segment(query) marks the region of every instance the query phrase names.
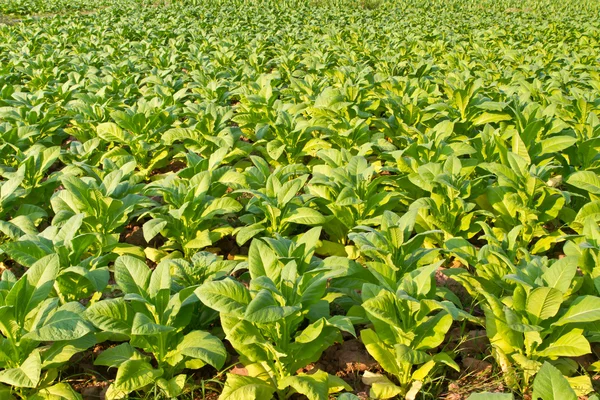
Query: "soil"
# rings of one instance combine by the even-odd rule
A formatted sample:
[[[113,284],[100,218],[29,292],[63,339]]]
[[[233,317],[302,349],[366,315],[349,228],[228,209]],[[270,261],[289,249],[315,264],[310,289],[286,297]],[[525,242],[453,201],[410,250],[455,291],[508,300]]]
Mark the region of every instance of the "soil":
[[[435,278],[437,286],[442,287],[446,287],[457,296],[463,305],[466,306],[472,303],[472,297],[464,287],[464,286],[452,278],[445,275],[443,271],[453,268],[465,268],[458,260],[454,260],[446,267],[442,266],[436,271]]]
[[[176,173],[183,169],[187,167],[186,163],[184,161],[178,160],[173,160],[166,166],[152,171],[151,176],[165,174],[171,172]]]
[[[216,254],[222,255],[225,259],[232,260],[238,255],[248,255],[249,249],[247,245],[241,246],[243,247],[238,246],[234,238],[232,237],[226,237],[212,244],[211,248],[214,249]]]
[[[147,247],[148,243],[144,239],[142,227],[134,224],[130,224],[125,227],[124,231],[120,234],[120,242],[122,242],[136,246]]]
[[[331,347],[324,352],[320,360],[298,371],[298,373],[320,370],[339,377],[348,383],[353,389],[353,393],[362,399],[368,399],[368,395],[369,387],[362,382],[361,378],[363,371],[369,371],[379,373],[383,373],[383,371],[376,361],[370,356],[362,343],[357,339],[350,339]]]

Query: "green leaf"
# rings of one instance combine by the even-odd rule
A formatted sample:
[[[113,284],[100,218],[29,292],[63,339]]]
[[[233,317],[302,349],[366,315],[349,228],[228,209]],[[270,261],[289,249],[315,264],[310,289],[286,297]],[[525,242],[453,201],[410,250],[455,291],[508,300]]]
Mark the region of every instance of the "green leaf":
[[[29,400],[81,400],[82,396],[73,389],[69,384],[65,383],[59,383],[52,386],[41,389],[33,395],[28,397]]]
[[[49,255],[49,250],[36,244],[35,242],[27,240],[16,240],[18,241],[7,242],[1,246],[2,250],[8,254],[15,261],[24,266],[29,267],[43,257]]]
[[[185,387],[185,385],[188,377],[184,374],[179,374],[168,381],[163,378],[158,379],[156,383],[163,390],[167,396],[171,398],[175,398],[179,396],[182,392]]]
[[[600,219],[600,201],[591,201],[591,202],[584,204],[578,211],[574,220],[574,223],[583,224],[589,219],[596,222]]]
[[[223,279],[225,280],[208,282],[197,288],[194,293],[205,305],[221,313],[225,313],[242,314],[246,307],[251,301],[250,293],[244,285],[232,279]]]
[[[595,173],[591,171],[577,171],[569,176],[566,181],[569,184],[578,188],[594,194],[600,194],[600,177]]]
[[[212,243],[209,230],[196,231],[196,236],[185,244],[185,248],[192,249],[201,249],[211,245]]]
[[[534,317],[533,322],[535,324],[539,324],[539,322],[555,316],[559,310],[563,300],[563,295],[559,290],[548,287],[539,287],[532,291],[527,298],[526,309],[530,316]]]
[[[400,371],[395,355],[395,350],[387,346],[382,342],[374,331],[370,329],[363,329],[360,333],[361,340],[369,353],[381,366],[385,371],[393,375],[398,375]]]
[[[166,220],[159,218],[155,218],[148,221],[142,226],[144,239],[148,243],[156,236],[166,227],[168,223]]]
[[[589,342],[583,335],[583,329],[574,329],[563,335],[554,342],[549,344],[546,349],[540,351],[536,351],[536,355],[540,357],[576,357],[591,353],[591,348]]]
[[[592,322],[600,320],[600,298],[593,296],[582,296],[575,299],[565,314],[560,317],[558,321],[553,324],[555,326],[562,326],[571,323],[581,323]]]
[[[328,378],[328,374],[322,371],[318,371],[311,375],[301,374],[293,376],[287,376],[279,382],[279,390],[283,390],[286,388],[291,386],[296,392],[305,395],[310,400],[328,400],[329,393]]]
[[[144,296],[148,287],[151,274],[149,267],[144,263],[146,262],[131,256],[125,255],[117,258],[115,262],[114,271],[115,281],[124,293],[138,294]]]
[[[278,321],[301,309],[297,307],[281,306],[275,299],[269,290],[264,289],[260,291],[248,305],[245,312],[244,317],[245,320],[255,323],[270,323]]]
[[[233,374],[228,373],[226,381],[221,394],[218,400],[237,400],[260,399],[271,399],[276,390],[277,389],[266,382],[258,378]]]
[[[30,332],[23,336],[26,339],[41,341],[56,341],[75,340],[84,336],[92,331],[89,325],[84,321],[80,315],[74,312],[66,310],[60,310],[55,313],[39,328]]]
[[[156,335],[161,333],[168,332],[174,330],[174,328],[169,326],[158,324],[154,321],[144,314],[139,312],[134,315],[134,317],[131,329],[131,335],[147,336]]]
[[[542,140],[540,144],[541,146],[540,156],[542,155],[561,152],[571,146],[577,142],[577,138],[569,136],[563,135],[558,135],[560,136],[555,136]]]
[[[106,122],[98,125],[96,129],[97,135],[102,139],[109,142],[114,142],[127,144],[128,136],[130,135],[125,135],[123,131],[117,124],[110,122]]]
[[[266,228],[262,223],[256,223],[251,225],[240,228],[237,232],[236,237],[236,242],[240,247],[261,232],[263,232]]]
[[[206,208],[201,215],[201,218],[211,218],[216,215],[220,215],[238,212],[243,208],[241,204],[235,200],[229,197],[223,197],[212,200]]]
[[[451,315],[445,312],[440,312],[418,325],[415,330],[415,337],[412,344],[415,349],[429,350],[438,346],[442,343],[453,322],[453,319]]]
[[[223,344],[220,339],[204,331],[192,331],[184,336],[184,337],[177,347],[178,349],[183,355],[201,360],[219,370],[223,367],[227,357],[227,352]]]
[[[19,388],[33,388],[37,386],[40,380],[41,370],[41,357],[38,350],[34,350],[22,364],[20,367],[7,369],[0,371],[0,382]]]
[[[370,393],[370,397],[376,399],[386,399],[394,397],[398,395],[402,392],[402,388],[396,385],[392,382],[385,376],[380,374],[376,374],[369,371],[365,371],[362,378],[362,382],[366,385],[371,386]]]
[[[569,384],[567,380],[558,369],[547,362],[545,362],[537,374],[533,383],[533,390],[532,399],[535,400],[539,399],[544,400],[577,400],[577,396]]]
[[[94,365],[99,365],[109,367],[118,367],[126,361],[135,359],[142,360],[143,358],[139,352],[132,346],[128,342],[120,344],[114,347],[109,348],[103,351],[94,361]]]
[[[406,363],[416,365],[422,364],[430,360],[431,360],[431,356],[425,352],[412,349],[404,344],[396,344],[395,347],[396,356],[397,360],[402,363]]]
[[[547,286],[555,288],[564,294],[568,291],[572,281],[576,274],[577,270],[578,258],[575,256],[568,256],[556,261],[546,270],[542,276],[543,280],[546,282]]]
[[[43,351],[42,355],[43,359],[42,367],[45,369],[57,367],[67,362],[76,354],[83,352],[98,343],[94,334],[89,334],[78,339],[74,340],[55,342],[47,349]]]
[[[127,394],[131,392],[142,388],[153,383],[159,377],[163,374],[163,369],[154,369],[151,364],[143,360],[127,360],[118,368],[114,384],[116,390],[123,392]]]
[[[515,131],[512,137],[512,153],[516,154],[524,159],[528,164],[532,162],[526,146],[519,133]]]
[[[126,303],[123,298],[119,298],[115,299],[111,299],[103,300],[93,304],[87,309],[85,314],[88,320],[94,324],[95,326],[104,331],[128,335],[130,334],[134,316],[133,312]]]
[[[484,112],[475,118],[471,123],[475,126],[479,126],[484,125],[490,123],[494,123],[504,121],[508,121],[512,119],[510,115],[506,113],[496,113]]]
[[[42,301],[46,300],[53,288],[54,283],[60,267],[60,260],[57,254],[53,254],[45,257],[34,263],[30,268],[17,282],[10,290],[5,298],[5,304],[13,307],[13,312],[15,317],[18,322],[24,322],[25,316],[39,305]]]
[[[283,220],[283,222],[300,224],[312,226],[313,225],[321,225],[326,223],[329,219],[317,211],[311,208],[305,207],[300,207],[293,210],[289,213],[286,216]]]
[[[187,139],[197,140],[200,135],[196,133],[193,129],[189,128],[172,128],[163,133],[162,138],[166,145],[171,145],[177,141],[183,141]]]
[[[356,338],[356,333],[352,321],[349,317],[340,315],[336,315],[328,319],[327,323],[337,328],[342,331],[349,333]]]

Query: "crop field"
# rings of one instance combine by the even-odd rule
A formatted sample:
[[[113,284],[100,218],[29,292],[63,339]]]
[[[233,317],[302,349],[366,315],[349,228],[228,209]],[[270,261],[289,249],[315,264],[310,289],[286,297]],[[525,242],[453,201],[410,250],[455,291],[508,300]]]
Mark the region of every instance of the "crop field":
[[[581,0],[0,0],[0,400],[155,399],[263,400],[338,399],[555,400],[600,399],[600,297],[600,2]]]

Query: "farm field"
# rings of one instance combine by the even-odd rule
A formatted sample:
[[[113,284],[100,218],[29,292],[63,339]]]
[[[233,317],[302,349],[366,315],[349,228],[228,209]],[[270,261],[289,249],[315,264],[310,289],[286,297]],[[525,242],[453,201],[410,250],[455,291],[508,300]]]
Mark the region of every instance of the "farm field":
[[[3,0],[0,11],[0,400],[155,399],[297,399],[599,400],[600,387],[600,3],[595,1],[347,0]]]

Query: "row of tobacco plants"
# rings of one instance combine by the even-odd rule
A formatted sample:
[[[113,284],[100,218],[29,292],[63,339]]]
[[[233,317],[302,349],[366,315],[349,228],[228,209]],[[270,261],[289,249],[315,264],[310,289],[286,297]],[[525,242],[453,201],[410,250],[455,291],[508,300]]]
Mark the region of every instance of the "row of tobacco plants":
[[[593,395],[600,337],[600,77],[598,66],[600,28],[598,3],[572,0],[535,0],[523,8],[522,1],[414,0],[381,2],[289,0],[273,1],[200,0],[93,2],[10,0],[0,10],[18,14],[47,13],[0,26],[0,399],[79,399],[71,366],[86,358],[106,374],[106,398],[191,398],[211,375],[221,399],[358,399],[356,388],[334,373],[313,368],[329,347],[356,337],[379,366],[360,374],[370,398],[437,398],[448,378],[465,372],[449,331],[485,331],[490,346],[477,357],[491,359],[506,393],[473,394],[471,399],[575,399]],[[245,369],[245,375],[227,372],[235,363]]]

